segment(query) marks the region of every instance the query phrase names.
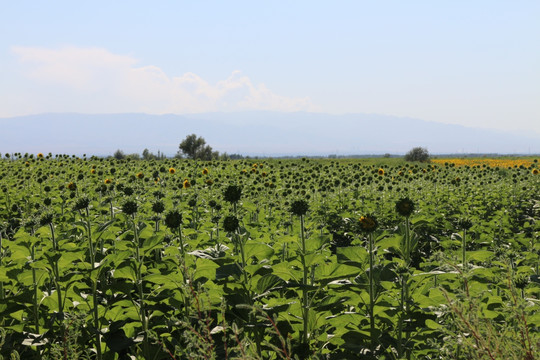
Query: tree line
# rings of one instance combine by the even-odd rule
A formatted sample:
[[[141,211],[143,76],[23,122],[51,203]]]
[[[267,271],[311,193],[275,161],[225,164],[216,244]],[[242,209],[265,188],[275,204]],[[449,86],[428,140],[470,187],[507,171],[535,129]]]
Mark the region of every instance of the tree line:
[[[196,160],[228,160],[243,159],[244,156],[237,154],[230,154],[224,153],[220,154],[218,151],[214,151],[211,146],[207,144],[205,139],[195,134],[190,134],[179,145],[179,149],[174,157],[180,159],[184,158]],[[144,149],[141,156],[138,153],[126,154],[118,148],[113,155],[114,158],[121,160],[121,159],[144,160],[156,160],[165,159],[166,155],[158,150],[157,154],[152,153],[148,149]]]
[[[243,155],[235,154],[229,155],[226,153],[221,154],[217,151],[214,151],[211,146],[207,144],[205,138],[192,134],[186,137],[179,145],[179,149],[174,158],[184,158],[207,161],[212,160],[228,160],[243,159]],[[403,158],[408,161],[430,162],[430,155],[427,149],[422,147],[413,147]],[[152,153],[147,148],[142,151],[142,160],[157,160],[164,159],[167,157],[158,150],[157,154]],[[140,155],[135,153],[126,155],[122,150],[118,150],[114,153],[113,157],[117,159],[131,159],[136,160],[141,159]],[[391,157],[388,153],[383,157]]]

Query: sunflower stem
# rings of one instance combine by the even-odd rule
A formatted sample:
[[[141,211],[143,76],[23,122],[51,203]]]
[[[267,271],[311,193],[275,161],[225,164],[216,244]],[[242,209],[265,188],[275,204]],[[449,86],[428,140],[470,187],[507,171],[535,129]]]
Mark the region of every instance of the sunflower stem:
[[[369,294],[370,304],[369,309],[370,327],[371,349],[372,354],[375,349],[375,330],[374,307],[374,281],[373,277],[374,267],[374,254],[373,233],[369,233],[368,237],[369,247]]]

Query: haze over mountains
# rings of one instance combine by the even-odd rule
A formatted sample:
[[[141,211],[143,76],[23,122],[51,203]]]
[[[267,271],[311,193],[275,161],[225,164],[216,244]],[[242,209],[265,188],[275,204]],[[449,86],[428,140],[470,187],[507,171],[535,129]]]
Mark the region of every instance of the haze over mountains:
[[[69,113],[32,115],[0,119],[0,152],[17,152],[104,155],[112,155],[115,150],[120,149],[127,153],[140,153],[146,148],[155,153],[159,150],[170,157],[178,151],[178,145],[187,135],[194,133],[205,138],[208,144],[216,151],[254,156],[319,155],[402,154],[416,146],[427,147],[431,154],[467,153],[540,154],[540,134],[534,133],[523,134],[437,123],[415,119],[371,114],[357,114],[337,115],[301,112],[287,113],[260,111],[249,112],[188,114],[184,115],[112,114],[77,114]]]

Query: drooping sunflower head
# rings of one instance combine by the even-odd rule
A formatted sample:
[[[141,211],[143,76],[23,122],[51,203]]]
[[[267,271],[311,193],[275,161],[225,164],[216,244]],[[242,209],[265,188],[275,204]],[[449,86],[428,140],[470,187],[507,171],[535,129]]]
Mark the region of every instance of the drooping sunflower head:
[[[87,197],[84,197],[77,199],[76,203],[75,201],[74,209],[75,211],[82,210],[88,208],[90,201]]]
[[[293,202],[292,202],[290,210],[291,213],[298,216],[302,216],[306,214],[309,209],[309,204],[304,200],[297,200]]]
[[[73,182],[70,182],[67,186],[67,188],[71,191],[75,191],[77,189],[77,185]]]
[[[126,214],[127,215],[131,215],[135,214],[138,210],[138,206],[135,200],[127,200],[122,206],[122,212]]]
[[[177,210],[173,210],[169,212],[168,212],[165,217],[165,225],[171,229],[175,229],[180,227],[182,223],[182,214]]]
[[[469,230],[473,225],[472,221],[468,218],[462,218],[458,219],[458,227],[463,230]]]
[[[242,193],[242,189],[240,186],[236,185],[228,185],[223,194],[224,198],[224,200],[230,203],[236,203],[240,200]]]
[[[375,217],[371,215],[364,215],[366,216],[361,216],[359,220],[359,225],[361,230],[368,233],[376,230],[378,226],[378,223]]]
[[[397,212],[401,215],[406,217],[410,216],[413,212],[415,208],[414,203],[408,198],[401,198],[396,204],[395,208]]]
[[[239,221],[236,217],[232,215],[229,215],[224,218],[223,225],[223,227],[225,231],[231,233],[236,231],[239,227]]]
[[[158,214],[160,214],[165,210],[165,206],[162,200],[156,200],[152,205],[152,211]]]
[[[50,213],[46,213],[42,214],[39,221],[40,221],[40,225],[43,226],[47,225],[53,222],[54,217],[53,213],[49,212]]]
[[[188,188],[192,185],[191,184],[189,180],[187,179],[185,179],[183,183],[183,188],[187,189]]]

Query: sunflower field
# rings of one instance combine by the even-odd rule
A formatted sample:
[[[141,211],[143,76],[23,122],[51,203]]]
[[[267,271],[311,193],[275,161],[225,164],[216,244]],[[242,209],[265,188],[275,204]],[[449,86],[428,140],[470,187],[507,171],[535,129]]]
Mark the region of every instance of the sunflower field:
[[[270,159],[202,162],[172,159],[142,161],[16,153],[4,155],[0,161],[0,356],[17,359],[539,359],[540,355],[540,179],[538,161],[459,163],[447,159],[425,164],[406,163],[399,159],[363,160]]]

